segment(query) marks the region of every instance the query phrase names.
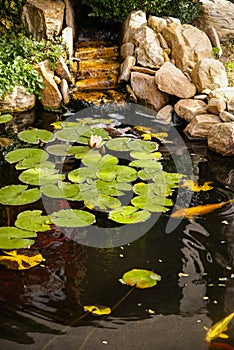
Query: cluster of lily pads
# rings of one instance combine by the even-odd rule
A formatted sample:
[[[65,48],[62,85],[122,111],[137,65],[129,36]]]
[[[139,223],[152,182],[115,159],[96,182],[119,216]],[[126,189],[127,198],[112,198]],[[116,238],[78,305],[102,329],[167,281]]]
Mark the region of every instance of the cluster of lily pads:
[[[37,210],[21,212],[18,216],[14,227],[0,227],[0,249],[17,249],[31,246],[34,241],[35,233],[50,230],[52,224],[62,227],[81,227],[95,224],[95,211],[102,211],[107,213],[110,220],[123,224],[132,224],[148,220],[152,212],[165,212],[174,204],[169,197],[178,185],[183,175],[176,173],[168,173],[164,171],[161,162],[162,156],[158,149],[158,143],[125,136],[113,138],[109,135],[107,126],[115,124],[115,120],[87,118],[72,122],[58,122],[53,124],[55,132],[38,129],[30,129],[23,131],[18,134],[19,139],[29,144],[35,144],[35,148],[24,148],[15,150],[6,154],[5,158],[8,163],[15,164],[16,169],[21,171],[19,179],[22,184],[14,184],[0,188],[0,203],[4,205],[24,205],[38,201],[43,196],[84,203],[84,209],[65,209],[54,212],[49,215],[42,215],[42,212]],[[74,169],[66,174],[59,167],[65,159],[74,159]],[[93,135],[102,141],[97,149],[90,146],[90,139]],[[131,198],[129,205],[123,205],[122,198],[130,194]]]

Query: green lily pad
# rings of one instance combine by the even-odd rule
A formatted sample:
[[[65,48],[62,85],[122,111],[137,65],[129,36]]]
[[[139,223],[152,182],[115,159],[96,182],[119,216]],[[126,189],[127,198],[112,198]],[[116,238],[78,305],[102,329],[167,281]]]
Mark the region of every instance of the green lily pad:
[[[89,146],[72,146],[68,151],[68,155],[74,155],[76,159],[81,159],[85,157],[88,153],[88,152],[92,152]]]
[[[113,196],[119,196],[124,195],[124,191],[133,189],[131,185],[123,183],[118,183],[115,181],[109,181],[109,182],[98,179],[95,183],[95,186],[99,194],[103,194]],[[130,186],[125,187],[125,185],[129,185]]]
[[[8,122],[12,120],[13,116],[9,114],[3,114],[5,115],[0,115],[0,124],[2,124]]]
[[[61,129],[70,128],[74,128],[74,127],[76,128],[80,126],[81,125],[77,122],[65,121],[58,121],[50,124],[50,125],[54,126],[55,129]]]
[[[159,152],[151,152],[151,153],[148,151],[142,150],[144,151],[131,151],[130,154],[131,157],[137,159],[158,159],[156,160],[162,159],[162,154]]]
[[[49,216],[51,220],[54,224],[59,226],[62,227],[81,227],[88,226],[96,222],[94,215],[88,212],[81,210],[69,209],[65,209],[67,210],[61,210],[53,213]]]
[[[156,173],[155,169],[145,168],[143,169],[145,170],[139,170],[138,172],[138,176],[141,180],[145,181],[149,181],[147,180],[153,179],[153,177],[154,177]]]
[[[20,140],[28,143],[37,144],[42,141],[42,142],[46,143],[51,141],[54,137],[54,134],[51,132],[47,130],[40,129],[34,128],[36,129],[32,129],[21,131],[18,135],[18,137]]]
[[[138,176],[138,174],[136,170],[131,168],[127,166],[121,165],[120,165],[116,167],[117,177],[116,175],[116,180],[119,182],[132,182],[136,180]]]
[[[156,143],[148,141],[138,140],[132,140],[128,145],[131,150],[136,151],[143,151],[152,152],[157,150],[159,146]]]
[[[46,168],[53,169],[55,168],[55,164],[53,162],[47,161],[46,161],[35,163],[35,161],[29,158],[27,158],[23,160],[18,162],[15,167],[18,170],[23,170],[31,168]]]
[[[19,180],[23,182],[24,183],[37,186],[42,185],[49,183],[55,183],[66,178],[64,174],[60,174],[59,175],[58,170],[54,169],[42,168],[31,168],[22,172],[19,177]]]
[[[46,147],[46,151],[50,154],[57,156],[70,156],[72,155],[67,152],[70,150],[71,146],[67,144],[63,143],[65,144],[58,144],[50,145]]]
[[[135,196],[131,201],[132,205],[133,205],[136,207],[141,209],[145,209],[151,212],[164,212],[168,210],[167,206],[172,206],[173,204],[172,200],[167,198],[156,196],[144,197],[146,196]]]
[[[83,193],[82,192],[85,206],[90,209],[103,210],[113,209],[118,208],[121,206],[121,202],[116,198],[114,198],[111,196],[106,195],[102,194],[96,194],[96,191],[90,191],[90,193],[87,192]]]
[[[106,142],[105,146],[109,149],[115,151],[129,151],[130,149],[128,145],[130,143],[131,139],[132,138],[126,137],[118,137],[120,138],[115,138],[110,140]]]
[[[109,219],[110,219],[116,222],[124,224],[133,224],[146,221],[150,216],[151,215],[149,211],[145,210],[139,210],[135,207],[131,206],[123,206],[121,207],[113,210],[109,212]]]
[[[38,232],[44,232],[50,230],[52,222],[50,220],[49,216],[45,215],[42,215],[42,211],[38,210],[28,210],[18,214],[15,224],[18,228],[25,230],[28,230]]]
[[[24,185],[11,185],[0,188],[0,203],[6,205],[23,205],[31,203],[36,201],[40,199],[41,195],[41,194],[38,188],[32,189],[27,190],[28,186]]]
[[[28,248],[34,243],[34,239],[28,239],[31,238],[36,237],[36,233],[35,232],[22,230],[18,228],[14,227],[0,227],[0,249],[15,249]]]
[[[89,167],[80,167],[79,169],[75,169],[71,171],[68,175],[68,178],[71,182],[76,183],[82,183],[88,180],[89,179],[95,179],[97,178],[96,173],[97,169],[94,167],[95,168]]]
[[[157,173],[154,175],[153,180],[154,182],[158,182],[161,178],[161,182],[163,177],[163,181],[171,187],[175,188],[176,186],[177,188],[180,181],[186,175],[179,173],[168,173],[163,171],[163,172],[157,174]]]
[[[122,278],[125,283],[130,286],[134,286],[138,288],[143,289],[149,288],[154,286],[158,283],[157,282],[161,281],[161,276],[157,274],[152,271],[141,269],[133,269],[123,274]]]
[[[62,182],[57,185],[53,184],[48,184],[41,187],[41,192],[48,197],[53,198],[64,198],[70,201],[81,201],[83,200],[82,195],[81,195],[79,186],[77,184],[73,184],[66,182]]]
[[[162,170],[162,165],[161,163],[156,161],[157,160],[145,159],[138,159],[140,160],[136,160],[129,163],[129,166],[133,167],[142,168],[155,169],[153,170],[158,171]]]
[[[82,134],[76,141],[77,142],[83,144],[88,144],[90,139],[91,135],[99,136],[103,139],[108,139],[110,138],[108,132],[105,130],[101,128],[92,128],[87,131],[83,133]]]
[[[11,163],[15,163],[20,161],[28,159],[32,164],[37,163],[43,162],[47,160],[49,156],[48,153],[43,150],[39,149],[29,148],[22,148],[24,149],[19,149],[12,151],[7,154],[5,158],[7,162]]]
[[[94,167],[98,168],[99,166],[99,164],[102,158],[101,154],[96,150],[91,150],[82,158],[82,162],[85,166],[90,167]]]
[[[104,181],[112,181],[114,180],[116,176],[116,172],[115,169],[116,167],[109,166],[105,166],[98,170],[96,174],[98,178]]]
[[[159,183],[147,183],[149,184],[142,183],[138,183],[133,186],[133,192],[137,194],[144,197],[149,197],[157,195],[162,197],[166,197],[172,194],[172,189],[166,184],[162,182],[157,182]]]
[[[81,126],[76,124],[76,126],[73,125],[73,126],[66,127],[61,130],[59,130],[55,133],[55,137],[60,140],[62,141],[66,141],[75,142],[79,139],[81,135],[90,130],[89,126]]]

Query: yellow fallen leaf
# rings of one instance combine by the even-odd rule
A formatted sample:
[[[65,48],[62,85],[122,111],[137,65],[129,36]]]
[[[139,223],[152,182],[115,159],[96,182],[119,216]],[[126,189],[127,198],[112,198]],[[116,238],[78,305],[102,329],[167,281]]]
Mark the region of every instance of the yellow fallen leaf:
[[[224,333],[223,332],[227,331],[228,327],[229,322],[230,323],[234,316],[234,313],[232,313],[220,321],[216,323],[210,328],[208,330],[205,326],[204,329],[207,330],[207,331],[205,339],[207,342],[211,342],[213,340],[218,337],[223,338],[229,338],[227,337],[229,336]]]
[[[152,136],[153,135],[149,133],[145,133],[141,135],[141,137],[144,141],[148,141],[151,140]]]
[[[22,270],[31,268],[41,263],[44,259],[41,254],[37,254],[32,256],[28,256],[23,254],[18,254],[18,250],[14,250],[9,252],[5,251],[3,252],[8,255],[0,256],[0,264],[1,264],[7,267],[5,268],[16,270]]]
[[[90,312],[94,315],[106,315],[111,313],[111,308],[108,307],[103,305],[88,305],[83,307],[84,311],[89,312]]]
[[[190,189],[190,190],[194,192],[207,191],[211,190],[213,187],[214,186],[210,186],[211,182],[206,182],[202,185],[200,185],[195,182],[191,180],[188,180],[184,182],[181,186],[182,187],[186,187]]]

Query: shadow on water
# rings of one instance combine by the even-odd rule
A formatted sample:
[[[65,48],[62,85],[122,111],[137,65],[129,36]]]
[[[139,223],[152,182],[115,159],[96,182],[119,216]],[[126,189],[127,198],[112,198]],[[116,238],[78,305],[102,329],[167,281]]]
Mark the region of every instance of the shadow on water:
[[[225,349],[234,349],[234,325],[230,324],[228,329],[229,339],[216,339],[213,345],[204,342],[205,333],[204,326],[209,327],[234,310],[234,275],[233,271],[234,251],[234,239],[233,235],[234,215],[234,207],[230,204],[194,221],[185,219],[176,224],[173,232],[165,233],[165,228],[170,217],[166,214],[161,215],[154,226],[144,235],[131,243],[118,247],[105,249],[88,247],[69,239],[67,232],[40,233],[32,249],[42,253],[46,260],[45,266],[37,266],[32,269],[21,271],[13,271],[0,267],[0,322],[0,348],[8,350],[28,349],[32,350],[59,349],[74,349],[98,350],[103,348],[112,349],[182,350]],[[214,190],[193,194],[191,201],[192,205],[199,205],[224,201],[233,196],[233,159],[225,158],[208,151],[205,143],[186,142],[192,160],[194,177],[198,182],[213,181]],[[143,268],[155,271],[162,276],[162,280],[156,287],[145,290],[136,290],[109,315],[99,319],[89,315],[81,319],[83,305],[97,303],[113,307],[128,291],[130,287],[121,285],[119,281],[123,273],[133,268]],[[51,122],[61,119],[59,114],[41,113],[39,119],[32,115],[18,116],[17,122],[9,124],[9,128],[17,132],[33,124],[36,119],[36,126],[49,129]],[[17,178],[9,164],[1,163],[1,186],[14,182]],[[161,150],[164,156],[164,166],[166,171],[173,171],[173,163],[167,149],[161,145]],[[5,208],[1,206],[1,224],[6,224],[7,214]],[[180,193],[178,201],[182,205],[189,192],[185,190]],[[22,208],[11,209],[11,216],[13,221]],[[175,145],[175,154],[180,158],[183,153]],[[41,203],[36,203],[33,208],[42,209]]]

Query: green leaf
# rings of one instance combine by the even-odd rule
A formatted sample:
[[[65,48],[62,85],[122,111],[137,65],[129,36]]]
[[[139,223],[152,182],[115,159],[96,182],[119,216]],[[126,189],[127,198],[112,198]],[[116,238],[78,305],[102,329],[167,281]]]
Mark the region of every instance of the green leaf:
[[[82,199],[82,195],[81,195],[79,186],[75,184],[71,184],[67,182],[62,182],[58,184],[58,186],[54,184],[48,184],[41,187],[41,192],[48,197],[53,198],[64,198],[70,201],[81,201]]]
[[[109,219],[113,220],[113,221],[124,224],[132,224],[146,221],[150,216],[151,215],[149,211],[145,210],[139,210],[135,207],[131,206],[124,206],[110,211],[109,215]]]
[[[132,140],[128,145],[131,150],[136,151],[143,151],[152,152],[157,150],[159,145],[153,142],[146,141],[140,140]]]
[[[36,129],[32,129],[21,131],[18,135],[18,137],[20,140],[28,143],[37,144],[42,141],[42,142],[46,143],[51,141],[54,137],[54,134],[51,132],[47,130],[40,129],[34,128]]]
[[[35,161],[29,158],[27,158],[23,160],[18,162],[15,167],[18,170],[23,170],[31,168],[45,168],[54,169],[55,167],[55,163],[48,161],[46,161],[35,163]]]
[[[81,227],[88,226],[92,224],[96,221],[94,215],[90,213],[86,212],[82,210],[71,209],[67,209],[65,210],[61,210],[53,213],[49,216],[51,220],[54,224],[59,226],[62,227]]]
[[[138,174],[136,170],[129,167],[128,166],[120,165],[121,166],[117,166],[116,169],[117,174],[116,178],[118,182],[132,182],[136,180],[138,176]]]
[[[95,168],[89,167],[80,167],[82,168],[72,170],[68,175],[68,178],[71,182],[76,183],[82,183],[89,179],[94,179],[97,177],[96,174],[97,169],[94,167]]]
[[[97,179],[94,186],[95,186],[99,194],[103,194],[113,196],[119,196],[123,195],[125,190],[126,190],[126,187],[124,187],[125,183],[118,183],[115,181],[109,181],[109,182],[98,179],[98,181]],[[128,188],[127,186],[127,190],[131,190],[132,188],[131,184]],[[129,185],[128,183],[127,185]],[[124,191],[121,191],[122,190]]]
[[[20,175],[18,179],[24,183],[37,186],[42,185],[49,183],[55,183],[66,178],[64,174],[58,174],[58,170],[54,169],[49,169],[45,168],[39,169],[41,168],[33,168],[23,171]]]
[[[134,286],[138,288],[143,289],[149,288],[154,286],[158,283],[157,282],[161,280],[161,276],[157,274],[152,271],[141,269],[133,269],[123,274],[122,278],[125,283],[130,286]]]
[[[164,206],[171,206],[174,204],[173,203],[170,199],[162,197],[156,196],[144,197],[146,196],[137,196],[132,199],[131,202],[134,206],[141,209],[145,209],[151,212],[164,212],[168,210],[168,208]]]
[[[185,177],[185,175],[180,173],[172,173],[164,172],[164,171],[160,173],[156,173],[154,177],[153,176],[153,181],[156,182],[160,181],[161,178],[161,182],[163,181],[168,185],[171,187],[178,187],[178,184],[183,177]]]
[[[117,199],[107,195],[101,194],[97,194],[95,190],[94,191],[90,191],[90,193],[81,193],[83,194],[84,204],[90,209],[103,210],[119,208],[121,206],[121,202]]]
[[[44,150],[31,148],[22,148],[24,149],[19,149],[12,151],[7,154],[5,158],[7,162],[11,163],[15,163],[26,159],[30,161],[32,163],[38,163],[43,162],[47,160],[49,156]]]
[[[0,115],[0,124],[2,124],[8,122],[12,120],[13,116],[9,114],[3,114],[5,115]]]
[[[55,135],[56,138],[62,141],[66,141],[77,142],[81,135],[90,130],[89,126],[85,126],[75,125],[77,126],[72,125],[72,126],[65,127],[65,128],[56,132]]]
[[[70,145],[66,144],[53,144],[55,145],[50,145],[46,147],[46,151],[50,154],[58,156],[70,156],[72,155],[68,153],[71,147]]]
[[[155,171],[159,171],[163,168],[162,167],[161,163],[154,160],[148,159],[138,159],[140,160],[136,160],[129,163],[129,166],[133,167],[142,168],[154,169]]]
[[[148,151],[142,150],[144,151],[131,151],[130,154],[131,157],[137,159],[158,159],[156,160],[162,159],[162,154],[159,152],[151,152],[151,153]]]
[[[148,197],[156,195],[160,196],[165,197],[169,196],[172,192],[171,188],[166,184],[162,182],[159,181],[158,183],[151,183],[147,184],[143,183],[138,183],[133,186],[133,192],[144,197]]]
[[[24,185],[11,185],[0,188],[0,203],[6,205],[23,205],[31,203],[36,201],[40,199],[41,195],[40,191],[36,188],[27,190],[28,186]]]
[[[121,137],[113,139],[112,139],[106,142],[105,146],[109,149],[115,151],[129,151],[130,149],[128,145],[131,140],[131,138],[127,137]]]
[[[51,225],[52,223],[48,215],[42,215],[42,211],[38,210],[28,210],[22,212],[18,214],[15,224],[18,228],[25,230],[28,230],[38,232],[43,232],[47,231],[51,229]]]
[[[75,155],[76,160],[77,159],[81,159],[85,157],[88,153],[88,152],[92,152],[89,146],[71,146],[69,150],[68,151],[68,155]]]
[[[0,227],[0,249],[16,249],[27,248],[31,246],[34,242],[34,240],[28,238],[36,237],[36,233],[35,232],[22,230],[18,228],[14,227]]]
[[[82,163],[86,166],[90,167],[94,167],[98,168],[99,166],[99,164],[102,158],[101,154],[96,150],[90,150],[82,159]]]

